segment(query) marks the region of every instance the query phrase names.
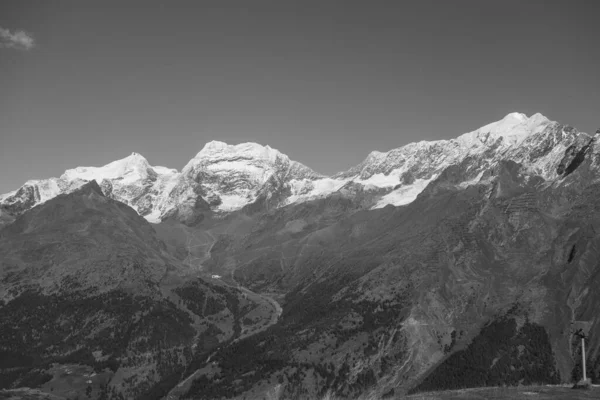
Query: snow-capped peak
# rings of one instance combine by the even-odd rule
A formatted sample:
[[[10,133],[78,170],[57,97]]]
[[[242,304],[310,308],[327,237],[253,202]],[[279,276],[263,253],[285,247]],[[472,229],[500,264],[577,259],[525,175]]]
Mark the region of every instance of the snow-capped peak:
[[[200,152],[200,153],[205,152],[211,152],[220,151],[223,149],[227,148],[229,146],[227,143],[220,141],[216,140],[212,140],[214,141],[207,142],[203,148]]]
[[[534,114],[530,119],[525,113],[514,112],[508,114],[502,119],[479,128],[478,131],[486,131],[498,134],[505,134],[510,135],[515,133],[511,132],[518,126],[523,126],[529,128],[533,128],[543,123],[551,122],[546,117],[539,113]]]
[[[310,181],[322,177],[309,168],[297,162],[293,161],[286,155],[270,147],[251,142],[232,145],[219,141],[210,141],[202,149],[182,170],[182,181],[187,185],[198,185],[200,192],[211,194],[208,199],[216,211],[232,211],[243,207],[254,202],[260,198],[269,198],[282,190],[291,180],[298,179]]]
[[[264,146],[253,142],[243,143],[235,145],[230,145],[221,141],[210,141],[202,149],[194,158],[208,160],[235,158],[259,159],[271,161],[275,161],[279,157],[287,157],[277,150],[272,148],[268,145]]]
[[[96,180],[106,195],[131,205],[149,220],[159,222],[165,214],[194,219],[196,214],[206,209],[223,212],[234,211],[251,204],[272,207],[323,197],[347,187],[356,188],[366,198],[374,199],[377,208],[390,203],[396,205],[410,203],[432,181],[450,166],[467,162],[462,184],[468,185],[479,181],[480,173],[504,158],[516,160],[547,180],[555,176],[556,164],[572,141],[573,135],[561,131],[561,126],[538,113],[529,117],[523,113],[513,112],[501,119],[453,139],[412,143],[386,152],[372,151],[361,164],[330,177],[323,176],[269,146],[250,142],[233,145],[220,141],[209,141],[184,168],[181,173],[174,169],[150,165],[144,157],[135,152],[124,158],[100,167],[79,167],[66,171],[60,179],[54,178],[42,181],[30,181],[19,190],[0,196],[0,204],[15,215],[60,193],[67,193],[87,181]]]
[[[513,119],[523,121],[527,119],[528,119],[527,115],[523,113],[517,112],[513,112],[508,114],[503,118],[506,119]]]
[[[79,167],[65,171],[61,178],[71,181],[78,179],[87,181],[94,180],[100,182],[105,179],[114,179],[121,178],[123,182],[134,181],[141,179],[145,179],[153,172],[151,167],[144,157],[137,153],[133,153],[127,157],[110,163],[101,167]]]
[[[518,145],[531,135],[542,131],[551,121],[540,113],[536,113],[530,117],[522,113],[515,112],[507,114],[503,119],[486,125],[474,131],[470,132],[458,137],[457,141],[470,147],[474,146],[478,146],[482,144],[489,145],[493,144],[497,139],[501,137],[510,145]]]
[[[386,152],[376,151],[371,151],[367,157],[367,158],[374,159],[382,158],[386,156],[387,153]]]
[[[473,131],[462,135],[455,139],[432,141],[422,141],[408,144],[384,153],[376,151],[370,153],[363,162],[347,171],[335,175],[334,178],[348,180],[367,185],[373,185],[380,188],[395,188],[393,192],[383,198],[377,205],[393,204],[397,205],[412,201],[423,188],[446,168],[459,163],[470,156],[483,161],[482,166],[494,162],[494,156],[502,157],[508,151],[517,151],[525,140],[544,130],[553,123],[541,114],[537,113],[529,117],[524,113],[514,112],[497,121],[486,125]],[[490,154],[489,149],[496,149]]]

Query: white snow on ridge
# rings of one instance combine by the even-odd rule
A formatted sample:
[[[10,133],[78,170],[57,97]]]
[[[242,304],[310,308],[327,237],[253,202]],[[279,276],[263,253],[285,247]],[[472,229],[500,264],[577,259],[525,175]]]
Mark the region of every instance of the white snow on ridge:
[[[12,191],[4,194],[0,194],[0,202],[2,202],[6,199],[13,196],[17,193],[18,190],[14,190]]]
[[[63,193],[70,193],[88,181],[95,180],[100,185],[105,179],[112,183],[112,196],[136,209],[140,213],[139,205],[135,200],[146,191],[143,201],[147,201],[150,197],[156,206],[146,218],[151,222],[160,222],[160,210],[164,209],[164,200],[177,182],[179,174],[176,170],[163,167],[151,167],[143,156],[134,153],[123,159],[115,161],[101,167],[79,167],[65,171],[60,178],[52,178],[41,180],[31,180],[26,182],[22,188],[31,187],[35,190],[25,190],[23,196],[16,197],[18,190],[0,196],[0,202],[7,205],[16,206],[30,202],[32,196],[35,205],[43,203]],[[163,205],[162,209],[157,207]]]
[[[36,187],[39,195],[38,204],[45,202],[50,199],[55,197],[61,193],[61,190],[57,182],[57,178],[52,178],[45,180],[30,180],[25,183],[22,187]],[[18,189],[0,196],[0,203],[18,194]]]
[[[264,168],[241,161],[221,161],[217,163],[207,165],[206,169],[213,172],[218,175],[223,175],[227,178],[233,174],[241,174],[253,181],[253,182],[261,184],[265,183],[268,178],[272,175],[273,171],[266,168]]]
[[[397,169],[386,175],[381,173],[375,174],[370,177],[366,179],[355,179],[352,181],[365,185],[372,185],[379,188],[392,187],[398,185],[400,181],[399,177],[402,171],[401,169]]]
[[[148,178],[148,170],[151,168],[146,159],[137,153],[132,153],[131,155],[123,159],[115,161],[101,167],[79,167],[65,171],[61,178],[71,181],[78,179],[87,180],[85,181],[95,180],[99,183],[105,179],[111,180],[118,179],[124,184],[133,183],[139,180],[143,180]]]
[[[471,132],[462,135],[454,140],[468,147],[481,147],[482,144],[491,144],[500,137],[504,138],[508,145],[517,146],[521,144],[525,139],[531,135],[542,131],[551,121],[539,113],[533,115],[529,119],[525,114],[519,113],[510,113],[501,120],[491,123]]]
[[[399,206],[408,204],[414,201],[420,193],[424,190],[427,185],[437,177],[437,175],[427,179],[417,179],[412,184],[400,187],[381,197],[380,199],[372,209],[376,209],[384,207],[387,205]]]
[[[338,190],[350,181],[347,179],[341,179],[323,178],[314,180],[304,179],[300,180],[294,179],[289,182],[292,194],[286,200],[284,204],[285,205],[314,199],[324,197]]]
[[[481,161],[473,164],[476,171],[469,170],[469,176],[479,174],[476,178],[456,184],[462,188],[479,182],[483,173],[482,169],[505,157],[512,157],[516,160],[525,160],[525,167],[549,177],[554,173],[554,165],[564,152],[568,140],[555,145],[548,155],[530,162],[526,157],[538,143],[538,139],[526,140],[549,126],[552,122],[539,113],[529,117],[521,113],[510,113],[502,119],[453,139],[412,143],[386,152],[372,151],[361,164],[331,177],[325,177],[272,148],[255,143],[245,143],[233,145],[218,141],[208,142],[180,173],[175,169],[159,166],[150,166],[144,157],[136,153],[101,167],[79,167],[65,171],[61,177],[27,182],[26,185],[35,186],[35,191],[27,190],[22,197],[36,196],[35,205],[43,202],[59,194],[68,192],[85,181],[96,180],[100,185],[105,179],[112,183],[111,196],[141,211],[149,222],[159,222],[162,216],[185,203],[193,203],[201,192],[208,202],[220,199],[220,204],[211,208],[215,211],[228,212],[237,210],[253,202],[263,193],[289,193],[280,206],[328,196],[351,182],[362,185],[362,190],[388,194],[375,198],[377,208],[390,204],[398,206],[412,202],[423,189],[448,166],[462,162],[469,157]],[[0,204],[31,204],[30,199],[21,199],[14,197],[18,190],[0,196]],[[500,145],[493,153],[487,152],[493,144]],[[409,184],[402,184],[417,177],[421,178]]]
[[[161,175],[173,175],[178,173],[177,169],[169,168],[162,166],[153,166],[150,168],[154,169],[155,172]]]
[[[256,200],[262,192],[271,190],[277,191],[291,181],[307,180],[305,184],[293,183],[292,187],[300,186],[299,190],[305,192],[307,184],[312,185],[312,180],[318,180],[321,176],[305,166],[289,159],[289,157],[268,146],[263,146],[256,143],[244,143],[236,145],[229,145],[223,142],[213,141],[206,144],[203,148],[182,170],[182,175],[191,181],[197,182],[209,196],[219,198],[221,203],[214,207],[214,211],[228,212],[240,209]]]
[[[38,186],[40,197],[40,202],[45,202],[55,197],[61,193],[61,191],[56,180],[57,179],[51,179],[44,181],[34,181]]]
[[[221,160],[236,157],[244,157],[250,159],[257,159],[266,160],[274,162],[278,156],[285,156],[277,150],[272,148],[268,145],[264,146],[252,142],[235,145],[230,145],[220,141],[212,141],[207,143],[199,153],[195,156],[193,160],[199,160],[208,161]]]

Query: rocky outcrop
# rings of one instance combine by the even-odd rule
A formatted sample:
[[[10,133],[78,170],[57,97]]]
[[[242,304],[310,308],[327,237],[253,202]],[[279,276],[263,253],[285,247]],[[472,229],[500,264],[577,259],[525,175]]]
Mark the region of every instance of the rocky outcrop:
[[[585,160],[586,154],[592,145],[595,138],[591,138],[583,143],[576,143],[570,146],[565,150],[565,154],[559,164],[557,168],[557,174],[563,177],[565,177],[573,172]]]

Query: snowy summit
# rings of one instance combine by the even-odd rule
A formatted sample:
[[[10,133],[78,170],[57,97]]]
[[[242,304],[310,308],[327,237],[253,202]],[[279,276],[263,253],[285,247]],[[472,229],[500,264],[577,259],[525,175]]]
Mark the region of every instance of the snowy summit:
[[[477,184],[484,172],[502,159],[509,159],[522,164],[547,180],[556,177],[555,165],[575,137],[564,133],[562,126],[538,113],[529,117],[523,113],[511,112],[502,119],[450,140],[424,141],[413,143],[385,152],[373,151],[359,165],[329,177],[320,174],[273,148],[255,143],[229,144],[219,141],[208,142],[185,166],[181,173],[174,169],[150,165],[138,152],[101,167],[79,167],[68,170],[59,178],[29,181],[21,188],[0,197],[0,204],[10,215],[16,215],[61,193],[68,193],[88,181],[96,180],[106,195],[128,204],[151,222],[159,222],[168,215],[194,219],[196,214],[209,211],[220,213],[232,212],[253,204],[258,207],[278,207],[328,196],[334,193],[361,197],[366,207],[377,208],[389,205],[400,206],[411,202],[448,167],[470,160],[472,164],[458,183],[463,186]],[[547,153],[542,154],[534,151],[538,144],[552,139],[553,145]]]

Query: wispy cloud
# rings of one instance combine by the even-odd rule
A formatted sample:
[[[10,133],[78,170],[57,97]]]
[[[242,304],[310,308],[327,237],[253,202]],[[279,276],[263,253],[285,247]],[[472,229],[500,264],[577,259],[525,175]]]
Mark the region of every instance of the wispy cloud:
[[[7,29],[0,27],[0,48],[11,48],[23,50],[29,50],[35,46],[35,42],[33,37],[29,34],[23,31],[16,31],[12,33]]]

